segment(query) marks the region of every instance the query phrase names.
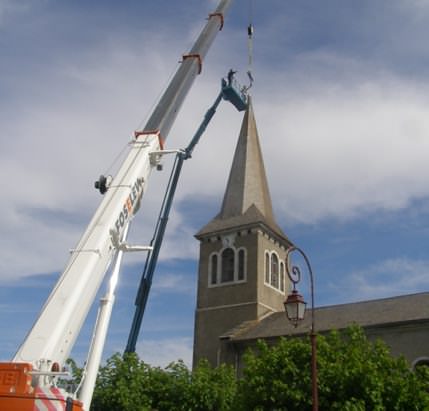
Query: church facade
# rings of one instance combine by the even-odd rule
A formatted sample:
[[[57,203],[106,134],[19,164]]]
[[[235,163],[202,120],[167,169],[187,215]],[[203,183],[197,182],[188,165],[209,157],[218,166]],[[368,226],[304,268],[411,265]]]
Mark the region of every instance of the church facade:
[[[277,224],[274,217],[253,108],[250,101],[244,116],[220,212],[196,234],[200,247],[197,299],[195,317],[193,362],[195,366],[203,357],[215,366],[223,362],[234,364],[238,371],[242,366],[242,354],[260,338],[274,344],[281,336],[302,336],[309,332],[309,317],[297,329],[287,322],[283,304],[291,289],[285,266],[286,250],[293,244]],[[352,324],[358,324],[364,327],[369,338],[382,338],[391,348],[394,355],[404,354],[412,366],[422,362],[429,363],[429,292],[415,295],[318,308],[315,314],[317,331],[322,333],[334,329],[340,329]]]

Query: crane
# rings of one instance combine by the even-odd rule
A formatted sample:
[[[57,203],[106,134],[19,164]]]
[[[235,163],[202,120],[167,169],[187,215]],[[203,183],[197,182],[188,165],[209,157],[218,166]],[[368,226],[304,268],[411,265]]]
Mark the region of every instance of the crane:
[[[11,411],[30,411],[48,409],[71,411],[89,411],[91,400],[114,300],[114,292],[123,253],[129,251],[140,251],[150,249],[144,246],[131,246],[126,241],[128,228],[138,209],[152,171],[159,162],[167,136],[184,101],[197,75],[201,73],[203,61],[218,32],[223,27],[225,15],[233,0],[220,0],[218,7],[210,14],[204,27],[189,53],[184,54],[179,67],[142,130],[136,132],[126,157],[112,181],[102,178],[95,184],[104,196],[77,245],[72,251],[66,266],[32,327],[11,361],[0,363],[0,409]],[[108,290],[101,302],[88,357],[87,364],[79,392],[70,393],[56,386],[58,378],[64,375],[62,371],[107,271],[113,263],[113,268]]]

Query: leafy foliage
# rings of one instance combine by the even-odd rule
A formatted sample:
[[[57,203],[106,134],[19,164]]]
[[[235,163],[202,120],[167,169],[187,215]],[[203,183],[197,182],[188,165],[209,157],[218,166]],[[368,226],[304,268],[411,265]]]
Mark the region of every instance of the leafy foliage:
[[[253,410],[257,411],[264,410],[302,410],[311,409],[311,382],[309,368],[304,365],[310,366],[311,351],[309,344],[294,337],[294,339],[281,339],[279,343],[272,347],[268,346],[265,341],[258,341],[255,351],[248,351],[244,357],[245,366],[243,377],[240,381],[236,405],[236,410]]]
[[[66,369],[70,375],[66,377],[62,377],[58,379],[57,384],[60,387],[64,389],[68,392],[75,392],[78,387],[80,382],[82,378],[83,369],[79,367],[73,359],[70,358],[66,360]]]
[[[191,372],[182,361],[172,363],[164,369],[147,365],[134,354],[126,355],[114,354],[100,370],[90,411],[250,411],[304,411],[312,409],[311,392],[311,346],[307,339],[287,338],[271,346],[260,340],[253,351],[249,350],[244,356],[245,366],[242,377],[237,381],[235,371],[228,365],[212,368],[207,361],[203,361]],[[380,341],[373,343],[368,341],[362,329],[355,326],[341,332],[334,331],[325,336],[317,336],[319,410],[342,411],[418,411],[429,410],[429,366],[418,367],[415,372],[411,371],[405,359],[392,357],[386,345]],[[72,381],[75,385],[80,379],[81,371],[72,360],[70,364],[74,377]]]
[[[149,366],[139,360],[137,355],[129,354],[123,356],[116,354],[107,360],[106,365],[100,368],[94,393],[91,409],[93,411],[125,411],[129,410],[142,411],[146,411],[151,409],[151,400],[147,393],[147,387],[149,384]]]
[[[191,383],[189,389],[188,408],[185,410],[206,411],[226,411],[231,409],[236,393],[236,378],[233,368],[224,364],[216,368],[212,368],[207,361],[201,361],[192,375]]]
[[[347,400],[352,409],[377,411],[388,410],[423,410],[429,408],[429,399],[423,379],[409,369],[409,365],[403,357],[397,358],[391,356],[387,347],[383,342],[379,341],[372,343],[368,341],[362,329],[355,327],[351,327],[342,335],[337,332],[333,332],[325,339],[321,339],[319,344],[320,358],[319,362],[320,376],[321,407],[330,403],[331,410],[343,410]]]
[[[100,369],[91,407],[91,411],[107,410],[112,411],[144,411],[148,410],[167,411],[225,411],[230,409],[235,396],[236,381],[233,369],[225,365],[214,369],[205,361],[201,362],[194,372],[190,371],[182,361],[172,363],[164,369],[157,367],[151,367],[138,359],[136,354],[128,354],[124,356],[117,354],[108,360],[106,365]]]
[[[367,340],[363,330],[353,325],[342,333],[335,331],[326,336],[318,336],[318,376],[319,406],[321,410],[362,411],[380,411],[384,410],[413,411],[429,409],[428,378],[429,374],[423,370],[418,373],[412,372],[404,358],[396,358],[391,356],[386,345],[380,341],[373,343]],[[238,391],[237,410],[277,410],[300,411],[311,410],[311,379],[310,366],[311,352],[309,342],[305,339],[281,339],[278,345],[270,347],[264,342],[257,342],[257,352],[248,352],[245,357],[246,367]]]

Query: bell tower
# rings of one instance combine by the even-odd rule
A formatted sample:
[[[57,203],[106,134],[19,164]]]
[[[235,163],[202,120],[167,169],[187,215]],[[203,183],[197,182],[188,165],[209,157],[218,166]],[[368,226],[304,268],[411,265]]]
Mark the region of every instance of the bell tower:
[[[275,312],[284,310],[283,303],[290,287],[285,270],[285,251],[292,244],[275,221],[274,217],[252,104],[250,99],[244,116],[220,213],[199,231],[196,236],[200,243],[199,271],[194,336],[194,367],[202,357],[208,359],[213,366],[223,361],[221,357],[221,341],[228,332],[250,321],[257,321]]]

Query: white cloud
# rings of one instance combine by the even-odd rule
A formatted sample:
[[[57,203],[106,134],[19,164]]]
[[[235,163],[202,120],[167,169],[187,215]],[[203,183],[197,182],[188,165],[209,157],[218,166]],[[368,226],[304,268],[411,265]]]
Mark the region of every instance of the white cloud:
[[[348,87],[344,85],[325,84],[300,93],[296,85],[288,91],[288,82],[281,84],[276,95],[266,95],[263,88],[255,89],[254,106],[272,195],[277,213],[282,213],[290,221],[315,222],[327,217],[350,218],[365,210],[405,208],[412,199],[427,196],[429,192],[425,177],[429,172],[426,154],[429,150],[426,89],[400,79],[390,79],[385,83],[368,81]],[[93,66],[90,72],[81,67],[82,88],[74,102],[56,106],[50,105],[42,110],[35,108],[30,116],[14,124],[15,142],[2,152],[2,174],[15,176],[4,181],[3,195],[7,195],[8,203],[3,203],[2,226],[11,235],[3,239],[4,267],[2,271],[15,276],[28,272],[57,270],[63,265],[65,252],[73,246],[84,227],[84,222],[65,229],[64,225],[54,226],[49,221],[32,219],[22,214],[22,209],[42,208],[78,213],[83,209],[87,219],[100,198],[91,187],[98,174],[102,173],[117,149],[126,142],[139,113],[133,103],[140,100],[131,85],[141,77],[138,71],[122,70],[113,60],[104,61],[100,73]],[[182,178],[177,191],[176,204],[185,199],[218,198],[220,206],[242,118],[227,103],[223,103],[195,151],[192,159],[185,163]],[[214,73],[208,72],[204,82],[197,83],[167,142],[168,148],[183,147],[189,140],[218,90]],[[197,252],[192,237],[195,228],[186,227],[179,212],[173,210],[162,256],[195,258]],[[138,222],[150,215],[156,217],[165,180],[169,172],[167,166],[164,173],[153,175],[144,204],[144,210],[136,220],[137,242],[141,242],[141,232],[152,233],[151,224]],[[30,252],[26,261],[20,259],[18,252],[22,243]],[[109,83],[114,102],[104,98]],[[92,81],[96,86],[90,91],[83,91]],[[150,78],[142,80],[147,84],[151,83]]]
[[[277,212],[285,214],[289,220],[312,223],[327,217],[342,218],[352,218],[363,211],[400,209],[406,207],[411,200],[429,195],[425,177],[429,172],[429,164],[426,160],[426,154],[429,150],[429,122],[426,115],[428,104],[426,88],[398,78],[381,79],[377,82],[373,79],[344,84],[314,84],[312,88],[294,84],[290,89],[287,81],[279,84],[276,94],[266,95],[264,89],[255,91],[254,101],[256,118],[272,194]],[[184,179],[187,185],[181,185],[178,198],[197,198],[213,195],[221,200],[239,131],[241,116],[223,106],[218,115],[221,120],[214,119],[190,164],[186,164]]]
[[[328,217],[346,219],[368,210],[400,209],[407,206],[411,200],[429,195],[425,177],[429,172],[429,164],[426,159],[429,132],[427,87],[410,78],[396,77],[385,72],[377,72],[370,63],[319,52],[298,56],[290,74],[261,61],[253,93],[256,118],[276,213],[291,221],[314,223]],[[27,100],[20,100],[20,106],[9,106],[3,115],[0,171],[3,176],[14,176],[2,180],[0,224],[5,235],[1,238],[2,255],[1,278],[15,278],[32,273],[60,270],[64,265],[68,249],[73,247],[100,198],[92,187],[94,181],[108,166],[142,119],[142,112],[147,114],[165,82],[181,51],[180,40],[172,37],[169,44],[160,43],[160,37],[144,32],[139,39],[109,37],[108,44],[96,45],[91,51],[77,52],[70,58],[63,54],[52,69],[57,75],[53,78],[35,77],[35,82],[48,85],[46,93]],[[182,178],[177,191],[176,202],[217,198],[220,206],[242,118],[229,104],[223,102],[195,151],[192,159],[185,163]],[[214,47],[214,55],[209,54],[202,76],[198,78],[167,140],[167,148],[183,147],[187,144],[219,90],[219,76],[226,72],[236,44],[230,49]],[[173,209],[161,258],[197,258],[197,247],[192,238],[195,228],[187,225],[184,215]],[[168,171],[154,174],[131,236],[134,244],[150,239]],[[45,216],[62,212],[79,222],[68,225],[43,218],[33,210],[43,211]],[[240,40],[233,32],[234,43]]]
[[[87,59],[81,55],[81,61],[72,60],[58,63],[57,71],[58,81],[52,84],[48,78],[39,78],[37,82],[46,83],[46,94],[38,95],[37,104],[33,100],[21,101],[19,106],[11,107],[6,105],[8,116],[3,112],[1,162],[0,166],[1,174],[8,177],[2,181],[0,224],[4,234],[0,240],[2,251],[0,274],[2,280],[14,278],[40,272],[58,271],[65,263],[68,249],[73,248],[101,199],[100,195],[93,189],[93,183],[106,169],[120,150],[127,144],[143,113],[148,111],[167,76],[162,58],[150,50],[144,55],[135,55],[120,44],[115,44],[110,51],[97,50]],[[50,217],[60,213],[67,214],[76,221],[72,224]],[[142,68],[148,58],[151,62],[151,77],[142,76]],[[145,202],[145,209],[156,216],[157,202]],[[152,232],[150,225],[144,230]]]
[[[413,260],[398,257],[381,261],[350,273],[344,273],[343,280],[335,284],[330,284],[330,287],[342,295],[345,301],[356,301],[387,297],[395,295],[409,294],[429,289],[429,260]]]
[[[153,366],[165,367],[171,363],[179,360],[180,358],[190,368],[192,365],[192,358],[193,342],[191,338],[187,337],[181,338],[169,338],[164,340],[160,339],[154,340],[143,340],[143,342],[137,344],[136,352],[143,361]]]
[[[174,292],[175,294],[182,293],[193,293],[195,287],[193,282],[194,278],[190,276],[186,277],[183,275],[175,273],[176,274],[171,274],[159,273],[154,282],[153,289],[154,292],[157,293]]]
[[[315,90],[310,94],[300,95],[294,94],[292,100],[278,107],[265,104],[260,112],[262,143],[266,151],[265,160],[272,179],[271,184],[273,192],[281,211],[288,214],[289,219],[312,222],[328,217],[349,218],[364,210],[400,209],[407,206],[412,199],[427,196],[429,192],[425,178],[429,171],[426,155],[429,149],[429,123],[426,116],[428,103],[424,90],[417,91],[412,84],[405,84],[398,79],[396,84],[367,83],[353,89],[339,88],[330,92],[329,87]]]

